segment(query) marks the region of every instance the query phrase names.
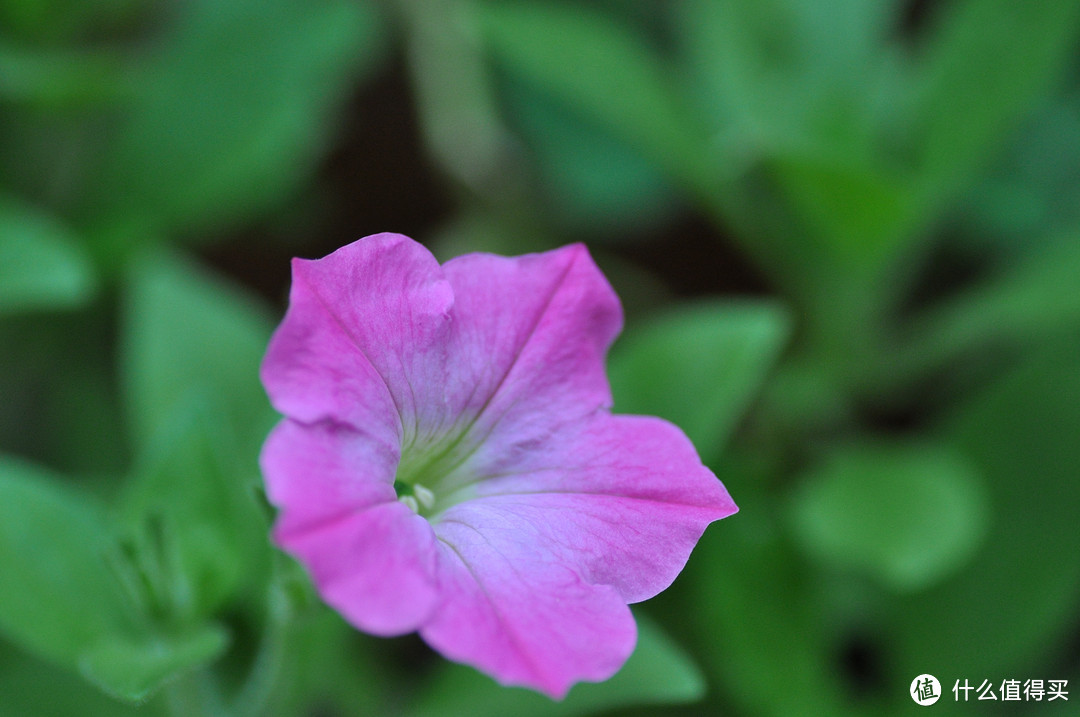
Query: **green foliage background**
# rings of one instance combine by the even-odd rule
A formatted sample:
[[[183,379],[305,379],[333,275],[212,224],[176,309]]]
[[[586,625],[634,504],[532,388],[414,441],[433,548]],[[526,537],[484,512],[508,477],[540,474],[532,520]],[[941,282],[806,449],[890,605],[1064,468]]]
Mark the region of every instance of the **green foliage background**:
[[[193,0],[189,2],[0,0],[0,715],[582,715],[586,714],[893,715],[919,709],[907,695],[916,674],[936,674],[948,713],[1065,715],[1080,694],[1050,703],[953,702],[955,680],[1064,679],[1080,689],[1080,73],[1080,4],[1073,0],[672,0],[521,0]],[[640,607],[641,644],[623,671],[606,684],[577,686],[561,704],[442,661],[414,638],[379,640],[356,633],[318,601],[301,569],[271,547],[256,457],[274,417],[257,380],[257,365],[286,298],[289,256],[314,257],[379,230],[409,233],[443,258],[477,249],[515,255],[585,240],[625,302],[628,324],[609,361],[617,411],[658,414],[680,423],[741,506],[741,513],[710,528],[677,583]]]

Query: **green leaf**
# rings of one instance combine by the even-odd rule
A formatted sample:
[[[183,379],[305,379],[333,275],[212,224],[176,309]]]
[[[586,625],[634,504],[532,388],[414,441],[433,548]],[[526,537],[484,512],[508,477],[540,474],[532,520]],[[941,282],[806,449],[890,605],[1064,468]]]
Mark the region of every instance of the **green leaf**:
[[[124,426],[119,397],[115,389],[115,349],[110,340],[115,324],[113,302],[95,302],[85,309],[42,316],[33,313],[0,318],[0,396],[4,397],[0,414],[0,445],[12,453],[48,463],[52,469],[64,474],[99,477],[98,486],[111,494],[116,484],[115,477],[124,471],[130,458],[125,433],[117,428]]]
[[[146,6],[136,0],[99,0],[93,3],[87,3],[76,0],[1,0],[0,5],[0,25],[8,36],[28,46],[47,47],[69,46],[83,43],[97,45],[117,37],[127,37],[133,26],[146,19]]]
[[[122,512],[137,534],[156,524],[169,542],[164,560],[173,562],[157,592],[158,607],[174,618],[193,619],[210,614],[239,591],[260,584],[267,569],[266,524],[255,495],[258,449],[275,419],[259,381],[259,366],[270,335],[269,321],[258,306],[239,291],[169,254],[148,256],[133,267],[124,328],[123,378],[138,449],[136,470],[123,501]]]
[[[111,694],[137,700],[177,672],[213,657],[224,647],[224,636],[214,628],[206,627],[165,638],[145,614],[139,614],[140,604],[117,577],[129,568],[99,510],[88,499],[63,488],[54,478],[30,466],[0,455],[0,575],[0,631],[15,644],[62,667],[77,669]]]
[[[1063,74],[1080,38],[1080,5],[1072,0],[1050,0],[1022,4],[1007,0],[966,0],[944,6],[943,14],[927,44],[911,120],[915,127],[916,164],[926,201],[940,202],[949,197],[999,148],[999,144],[1039,99]]]
[[[1022,361],[954,411],[939,433],[964,454],[983,477],[994,511],[992,526],[983,549],[956,577],[928,590],[899,599],[892,631],[897,639],[894,664],[899,674],[993,675],[1012,672],[1019,666],[1041,663],[1058,646],[1064,647],[1075,624],[1076,595],[1080,592],[1080,562],[1070,558],[1080,554],[1080,533],[1075,526],[1080,507],[1076,438],[1080,433],[1080,344],[1075,333],[1028,350]]]
[[[0,42],[0,98],[10,102],[22,103],[39,108],[60,109],[112,100],[120,94],[122,68],[118,56],[98,50],[88,51],[44,51],[39,48],[29,51]]]
[[[1074,230],[1051,239],[1032,242],[1039,248],[980,285],[962,292],[915,321],[901,351],[895,355],[896,362],[910,372],[922,372],[960,357],[1003,343],[1019,346],[1035,343],[1073,331],[1080,322],[1080,294],[1077,290],[1077,278],[1080,274],[1080,231]]]
[[[771,155],[818,154],[848,158],[865,152],[873,135],[876,94],[865,90],[869,84],[881,87],[888,54],[882,50],[891,25],[893,3],[856,0],[725,0],[693,0],[679,4],[677,18],[689,75],[694,79],[715,127],[725,136],[725,142],[742,145],[736,152]]]
[[[1074,229],[1047,242],[1042,250],[1020,262],[1000,280],[981,289],[969,298],[965,313],[968,319],[985,330],[985,335],[1002,335],[1026,338],[1041,338],[1073,328],[1080,324],[1080,293],[1077,289],[1080,272],[1080,229]],[[991,314],[999,323],[994,329],[989,324]]]
[[[776,157],[772,163],[779,183],[792,205],[806,221],[816,240],[830,249],[830,257],[835,263],[852,271],[870,271],[890,266],[897,249],[911,234],[921,216],[909,178],[886,170],[868,162],[845,162],[836,158],[791,155]]]
[[[602,683],[584,683],[574,686],[562,702],[554,703],[547,697],[525,689],[501,687],[489,678],[465,666],[447,663],[432,683],[426,687],[413,713],[419,717],[434,717],[467,713],[475,717],[513,715],[520,717],[551,715],[567,717],[626,707],[650,705],[679,704],[697,701],[704,697],[704,677],[690,659],[654,624],[638,615],[638,642],[634,652],[621,670],[611,679]]]
[[[297,0],[219,2],[203,0],[178,6],[179,18],[158,51],[136,75],[130,109],[117,146],[110,151],[96,192],[86,209],[107,224],[136,225],[145,233],[192,232],[247,218],[283,199],[311,172],[324,145],[331,111],[342,102],[360,71],[374,58],[376,17],[367,3],[334,0],[313,4]]]
[[[708,192],[715,186],[719,171],[708,151],[709,143],[704,129],[675,88],[667,67],[640,37],[602,13],[579,6],[525,2],[510,3],[484,2],[478,4],[483,40],[506,69],[605,128],[682,183],[699,192]]]
[[[401,706],[403,687],[415,690],[417,677],[407,671],[402,682],[387,671],[387,643],[381,639],[360,634],[334,611],[312,597],[315,603],[288,623],[286,644],[281,648],[281,661],[278,674],[287,675],[287,679],[275,679],[264,704],[273,706],[272,715],[310,716],[313,695],[327,714],[402,714]],[[238,714],[251,714],[241,702],[237,707]],[[314,592],[308,583],[304,589]],[[310,583],[305,574],[303,582]]]
[[[236,288],[182,260],[167,254],[154,254],[135,263],[131,271],[124,324],[122,375],[128,409],[137,446],[146,448],[155,444],[155,434],[171,421],[174,411],[197,395],[217,404],[237,443],[237,453],[252,469],[257,446],[272,424],[273,415],[258,379],[259,366],[271,333],[270,320],[259,305]]]
[[[170,620],[190,624],[204,618],[242,591],[256,589],[268,580],[271,556],[267,542],[268,526],[246,472],[239,471],[225,439],[230,432],[209,401],[194,401],[189,405],[176,407],[172,422],[162,430],[154,447],[148,450],[122,496],[121,512],[137,538],[136,562],[141,561],[146,572],[156,577],[150,598],[158,603],[152,607]],[[140,531],[158,531],[160,535],[140,535]]]
[[[797,491],[792,508],[793,529],[806,552],[835,567],[862,569],[896,590],[907,591],[919,590],[948,576],[969,561],[987,533],[989,512],[985,491],[974,470],[957,452],[936,446],[857,445],[837,452],[806,476]]]
[[[511,84],[506,93],[513,116],[536,156],[536,162],[557,218],[571,228],[589,231],[594,238],[620,237],[630,233],[638,235],[672,213],[676,201],[674,191],[663,176],[635,149],[592,121],[576,116],[573,110],[552,102],[541,92],[536,92],[526,83]]]
[[[707,463],[716,458],[737,422],[767,375],[785,342],[790,329],[787,315],[776,305],[714,301],[677,308],[657,317],[650,323],[629,329],[612,352],[609,370],[617,412],[656,415],[674,422],[685,431]]]
[[[724,695],[742,707],[744,714],[777,715],[846,715],[843,686],[834,664],[835,638],[830,624],[821,618],[824,613],[817,577],[809,574],[785,541],[776,516],[775,498],[761,495],[763,476],[738,471],[728,456],[719,475],[740,504],[740,513],[707,530],[696,548],[691,565],[679,582],[689,597],[681,607],[695,636],[708,673],[721,687]]]
[[[95,644],[131,627],[128,603],[107,559],[113,547],[112,537],[95,506],[85,497],[77,496],[43,471],[0,455],[0,576],[0,629],[13,642],[60,665],[73,667],[81,654]]]
[[[37,309],[70,308],[86,302],[93,295],[96,285],[93,267],[75,237],[55,218],[17,200],[0,195],[0,314]]]
[[[158,704],[153,702],[136,705],[126,704],[107,695],[74,672],[39,661],[24,653],[0,649],[0,714],[13,716],[52,717],[151,717],[162,714]]]
[[[157,638],[151,641],[137,642],[121,639],[110,639],[96,645],[80,659],[80,670],[84,676],[107,692],[119,698],[134,701],[144,699],[149,693],[176,674],[212,660],[223,652],[228,643],[228,637],[220,627],[206,626],[199,630],[170,639]]]
[[[1073,86],[1064,97],[1057,97],[1029,118],[1015,134],[1011,143],[988,176],[972,189],[950,217],[948,235],[962,241],[964,247],[984,254],[988,250],[998,254],[1022,253],[1030,248],[1034,237],[1053,237],[1059,230],[1080,226],[1080,178],[1074,170],[1080,163],[1080,87]]]
[[[805,270],[798,254],[808,252],[807,240],[824,249],[827,265],[841,264],[846,272],[878,268],[901,240],[907,238],[918,216],[908,176],[896,170],[885,153],[885,137],[900,97],[896,57],[888,38],[894,19],[895,3],[848,0],[809,2],[802,0],[734,0],[718,2],[692,0],[680,5],[678,17],[689,74],[695,79],[725,147],[736,163],[760,163],[775,184],[768,189],[798,214],[800,220],[795,227],[769,227],[762,216],[751,214],[748,221],[780,236],[771,239],[787,249],[775,260],[788,261]]]

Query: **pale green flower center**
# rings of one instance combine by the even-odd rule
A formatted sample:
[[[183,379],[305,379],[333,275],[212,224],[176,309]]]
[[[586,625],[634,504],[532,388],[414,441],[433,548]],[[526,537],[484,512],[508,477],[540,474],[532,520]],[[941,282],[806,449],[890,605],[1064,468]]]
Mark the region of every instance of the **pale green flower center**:
[[[399,500],[421,515],[429,518],[466,499],[472,492],[468,489],[477,479],[470,469],[469,461],[478,446],[463,435],[456,435],[434,444],[425,446],[418,442],[412,442],[403,447],[402,454],[395,476],[394,487]]]

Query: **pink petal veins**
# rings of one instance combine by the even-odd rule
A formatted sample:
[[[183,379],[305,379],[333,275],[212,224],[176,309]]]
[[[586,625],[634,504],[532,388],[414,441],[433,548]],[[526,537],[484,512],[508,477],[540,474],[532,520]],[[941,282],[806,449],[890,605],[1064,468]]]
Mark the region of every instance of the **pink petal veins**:
[[[272,339],[262,367],[262,379],[276,409],[293,419],[309,422],[330,418],[377,434],[383,440],[413,439],[420,423],[439,423],[445,410],[442,394],[446,378],[446,353],[453,293],[436,261],[425,248],[401,235],[383,233],[348,245],[320,260],[294,260],[289,310]]]

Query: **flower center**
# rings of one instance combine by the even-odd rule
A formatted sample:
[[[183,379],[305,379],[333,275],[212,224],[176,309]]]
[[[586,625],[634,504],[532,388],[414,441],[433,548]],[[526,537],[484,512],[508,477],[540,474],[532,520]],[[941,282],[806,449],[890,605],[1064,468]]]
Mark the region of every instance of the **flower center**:
[[[413,511],[427,517],[435,506],[435,495],[431,490],[419,483],[409,484],[395,479],[394,488],[400,501],[410,507]]]
[[[468,461],[476,447],[472,441],[466,440],[463,435],[451,435],[442,441],[426,446],[418,442],[412,442],[403,447],[400,461],[395,475],[394,488],[400,501],[422,516],[431,517],[463,499],[463,494],[458,489],[461,483],[468,483]]]

